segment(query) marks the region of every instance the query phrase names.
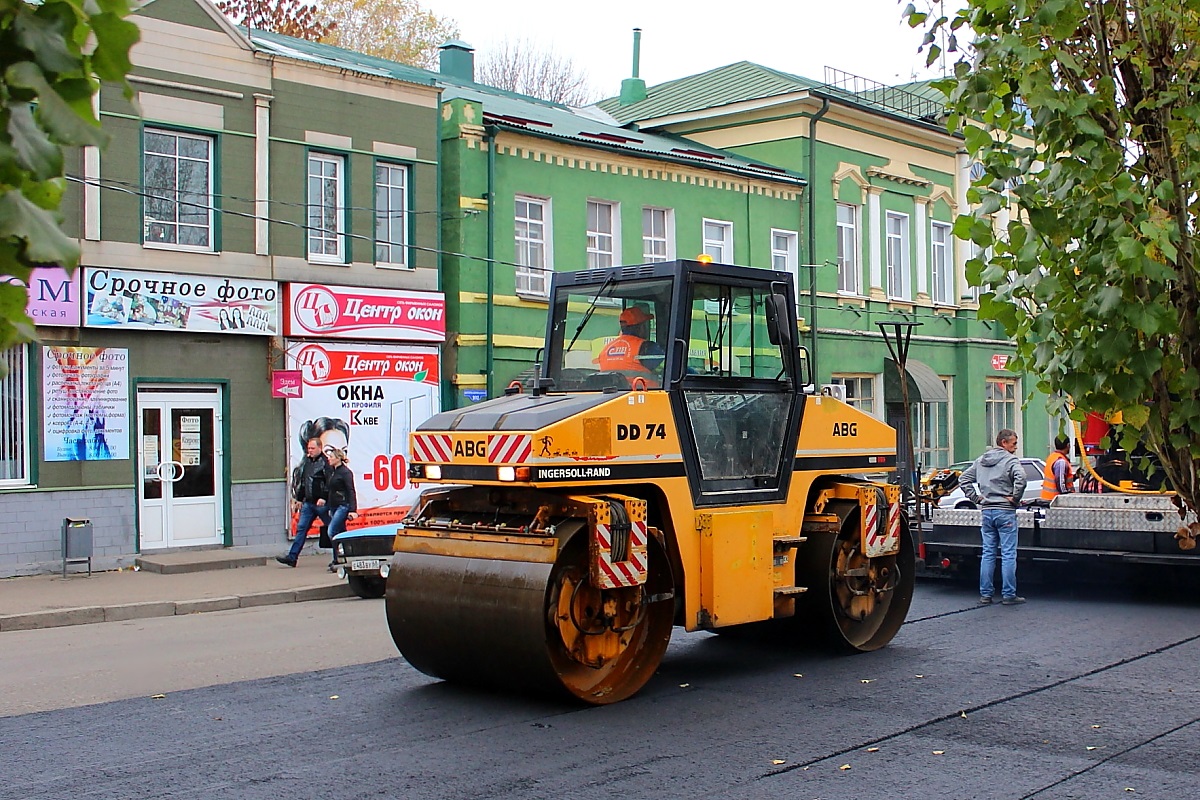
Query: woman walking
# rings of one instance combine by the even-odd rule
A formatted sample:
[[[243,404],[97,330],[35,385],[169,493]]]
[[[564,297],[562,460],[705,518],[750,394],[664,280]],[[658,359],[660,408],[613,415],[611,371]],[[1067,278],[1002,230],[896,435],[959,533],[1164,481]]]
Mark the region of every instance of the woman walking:
[[[347,520],[357,518],[357,504],[353,473],[348,466],[348,458],[344,450],[337,448],[328,448],[326,454],[330,467],[327,479],[327,506],[330,516],[328,534],[334,549],[334,555],[329,567],[331,573],[337,570],[335,537],[344,531]]]

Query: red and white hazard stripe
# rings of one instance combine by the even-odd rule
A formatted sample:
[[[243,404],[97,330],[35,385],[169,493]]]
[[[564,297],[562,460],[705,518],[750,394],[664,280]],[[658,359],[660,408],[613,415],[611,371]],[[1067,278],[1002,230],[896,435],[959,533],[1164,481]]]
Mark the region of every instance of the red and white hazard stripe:
[[[488,436],[487,460],[490,464],[517,464],[526,462],[532,453],[532,437],[527,434],[500,434]]]
[[[415,434],[411,439],[412,451],[412,460],[418,462],[448,462],[452,461],[453,448],[451,435],[441,434]]]
[[[596,524],[593,529],[594,542],[598,549],[599,583],[601,588],[612,588],[637,586],[645,583],[647,575],[647,527],[645,522],[632,521],[631,525],[630,538],[627,560],[613,561],[611,557],[611,540],[609,526],[605,524]]]

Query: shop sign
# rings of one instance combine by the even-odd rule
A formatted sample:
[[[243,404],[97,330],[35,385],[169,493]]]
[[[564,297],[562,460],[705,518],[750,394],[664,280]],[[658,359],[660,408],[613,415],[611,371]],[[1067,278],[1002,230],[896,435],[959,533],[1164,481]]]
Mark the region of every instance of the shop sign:
[[[272,375],[272,397],[277,399],[296,398],[303,396],[303,387],[302,372],[298,370],[273,370]]]
[[[1010,356],[1006,354],[993,354],[991,358],[991,363],[992,369],[997,371],[1004,370],[1009,360]]]
[[[320,284],[288,283],[286,287],[285,335],[296,337],[322,337],[395,340],[417,342],[442,342],[445,338],[445,299],[442,293],[334,286]]]
[[[301,372],[303,386],[302,397],[288,398],[288,462],[294,468],[303,462],[306,439],[319,438],[323,448],[345,448],[355,480],[359,517],[347,524],[349,529],[374,529],[391,534],[420,492],[408,484],[409,433],[439,410],[439,354],[430,348],[326,342],[322,343],[288,343],[285,358],[287,367]],[[289,526],[294,536],[297,515],[293,513]]]
[[[43,346],[42,351],[42,388],[44,461],[124,460],[129,458],[129,380],[128,349],[63,346]]]
[[[228,333],[273,336],[280,333],[278,283],[271,281],[97,268],[87,268],[86,273],[86,326],[189,332]]]
[[[60,267],[42,267],[34,269],[27,284],[10,276],[0,276],[0,281],[24,285],[28,293],[26,312],[37,326],[79,327],[81,314],[79,270],[70,275]]]

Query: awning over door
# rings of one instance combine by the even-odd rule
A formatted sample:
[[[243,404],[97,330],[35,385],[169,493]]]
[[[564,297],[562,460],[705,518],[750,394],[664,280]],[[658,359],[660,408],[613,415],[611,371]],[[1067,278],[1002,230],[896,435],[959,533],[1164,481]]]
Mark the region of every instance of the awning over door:
[[[906,362],[906,370],[908,381],[909,399],[911,403],[923,403],[948,402],[948,396],[944,384],[938,374],[926,364],[918,360],[910,358]],[[902,399],[898,368],[892,359],[885,359],[884,370],[884,380],[885,398],[888,403],[900,403]]]

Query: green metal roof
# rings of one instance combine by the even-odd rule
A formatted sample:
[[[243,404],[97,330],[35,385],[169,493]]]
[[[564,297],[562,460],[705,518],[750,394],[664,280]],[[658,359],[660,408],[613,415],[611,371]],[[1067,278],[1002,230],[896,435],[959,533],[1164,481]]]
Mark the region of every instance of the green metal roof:
[[[258,29],[248,30],[242,26],[257,51],[365,74],[429,86],[435,86],[435,74],[423,69],[325,44],[295,38]]]
[[[622,106],[616,96],[604,100],[596,105],[623,125],[645,120],[712,109],[739,103],[806,91],[816,96],[860,107],[866,110],[925,125],[936,125],[944,107],[944,97],[925,80],[898,86],[889,86],[837,70],[826,69],[828,81],[820,82],[745,61],[736,63],[648,88],[646,100]]]
[[[629,130],[616,124],[608,115],[594,109],[575,110],[563,105],[328,45],[255,30],[249,36],[259,51],[366,74],[440,87],[443,99],[461,98],[482,104],[485,124],[534,136],[570,142],[582,146],[661,161],[689,164],[696,167],[795,185],[806,184],[805,178],[798,173],[707,146],[682,137]]]
[[[785,73],[746,61],[742,61],[648,88],[646,99],[623,107],[615,97],[601,101],[597,106],[623,124],[640,120],[719,107],[734,103],[766,98],[816,88],[822,84],[802,77]]]

